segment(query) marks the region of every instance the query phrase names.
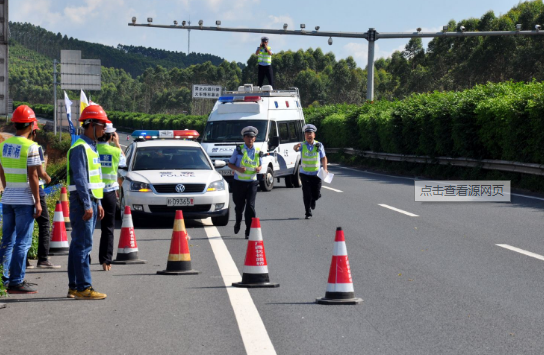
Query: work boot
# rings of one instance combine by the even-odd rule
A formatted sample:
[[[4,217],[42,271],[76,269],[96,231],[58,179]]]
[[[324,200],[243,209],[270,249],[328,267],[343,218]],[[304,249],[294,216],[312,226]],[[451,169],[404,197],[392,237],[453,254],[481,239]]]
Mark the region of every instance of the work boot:
[[[76,295],[77,291],[76,289],[69,288],[67,295],[67,298],[75,298],[75,293]]]
[[[36,268],[32,265],[30,263],[27,257],[26,262],[26,269],[33,269]]]
[[[96,291],[91,287],[89,287],[83,291],[77,291],[74,295],[76,299],[81,300],[97,300],[104,299],[108,296],[106,294],[100,293]]]

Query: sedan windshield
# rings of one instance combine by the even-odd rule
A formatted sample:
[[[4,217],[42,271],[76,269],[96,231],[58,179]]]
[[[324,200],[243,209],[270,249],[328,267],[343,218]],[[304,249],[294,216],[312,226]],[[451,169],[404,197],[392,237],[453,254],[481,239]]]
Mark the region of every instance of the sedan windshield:
[[[258,131],[258,134],[256,138],[256,142],[262,142],[265,140],[268,121],[262,120],[234,120],[230,121],[208,121],[203,138],[203,142],[213,143],[214,142],[242,142],[243,138],[241,132],[244,127],[251,126],[256,127]]]
[[[133,171],[142,170],[211,170],[212,168],[205,154],[201,148],[197,147],[141,147],[136,150],[135,162],[134,160]]]

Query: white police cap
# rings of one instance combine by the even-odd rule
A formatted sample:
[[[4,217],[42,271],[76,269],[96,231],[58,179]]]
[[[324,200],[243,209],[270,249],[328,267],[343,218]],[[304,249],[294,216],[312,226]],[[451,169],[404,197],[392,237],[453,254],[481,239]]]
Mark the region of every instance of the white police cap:
[[[316,132],[317,130],[316,126],[311,124],[305,124],[307,125],[303,126],[303,131],[306,132]]]
[[[266,42],[264,41],[268,42],[269,40],[269,38],[265,36],[261,38],[261,41]]]
[[[243,128],[241,132],[242,136],[248,135],[252,137],[255,137],[258,133],[258,129],[252,126],[248,126],[244,128]]]

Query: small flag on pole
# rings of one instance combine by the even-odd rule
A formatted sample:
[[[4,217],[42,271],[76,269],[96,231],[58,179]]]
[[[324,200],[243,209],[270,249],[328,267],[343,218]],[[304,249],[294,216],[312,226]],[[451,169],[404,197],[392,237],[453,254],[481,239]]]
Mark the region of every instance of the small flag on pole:
[[[65,90],[64,93],[64,97],[66,110],[67,116],[67,120],[69,124],[69,128],[70,132],[71,135],[75,134],[75,128],[71,120],[71,108],[72,102],[69,98]]]
[[[80,97],[80,116],[82,112],[87,106],[89,106],[89,103],[87,98],[83,90],[81,90]]]

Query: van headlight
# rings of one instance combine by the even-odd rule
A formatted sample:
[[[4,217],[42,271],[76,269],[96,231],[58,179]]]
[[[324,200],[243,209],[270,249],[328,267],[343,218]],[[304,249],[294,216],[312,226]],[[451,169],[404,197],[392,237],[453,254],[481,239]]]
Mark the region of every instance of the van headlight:
[[[224,180],[217,180],[219,181],[212,182],[207,189],[208,192],[216,191],[220,191],[225,190],[225,187]]]
[[[141,192],[150,192],[152,191],[150,185],[146,183],[132,181],[130,185],[130,191]]]

